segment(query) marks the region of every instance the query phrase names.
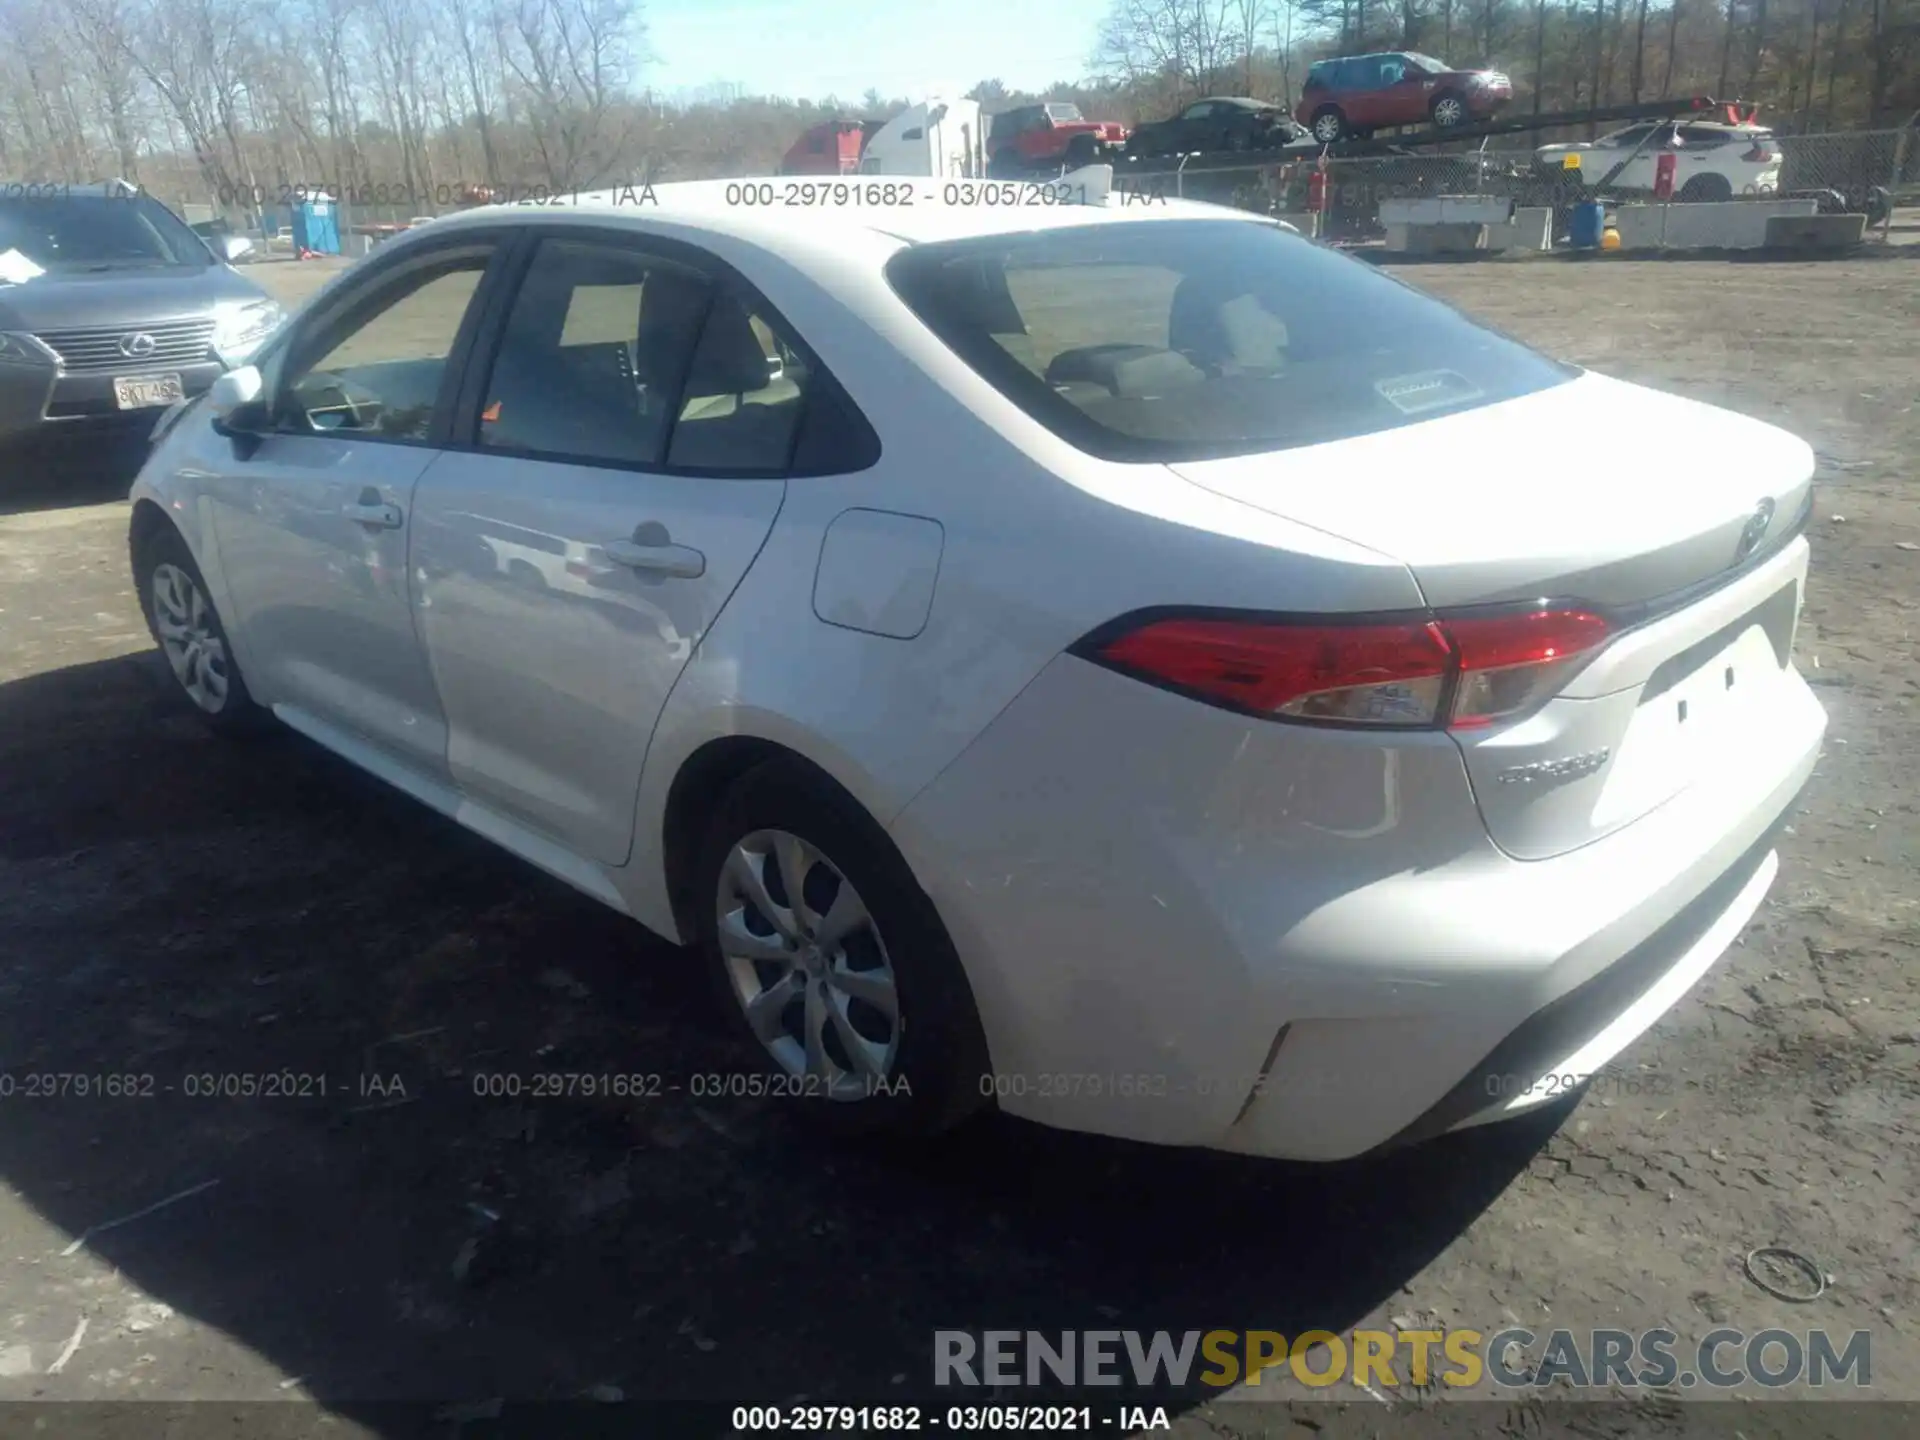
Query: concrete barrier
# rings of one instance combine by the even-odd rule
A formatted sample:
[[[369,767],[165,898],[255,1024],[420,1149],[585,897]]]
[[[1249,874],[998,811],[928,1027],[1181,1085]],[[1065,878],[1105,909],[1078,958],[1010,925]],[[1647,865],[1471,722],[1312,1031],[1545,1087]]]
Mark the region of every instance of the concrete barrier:
[[[1769,225],[1775,219],[1806,219],[1817,215],[1818,201],[1788,199],[1619,206],[1614,213],[1614,224],[1620,236],[1623,250],[1670,248],[1755,249],[1769,245]]]
[[[1776,216],[1768,219],[1765,244],[1770,248],[1816,251],[1846,250],[1863,243],[1868,217],[1863,213],[1802,216]]]
[[[1489,225],[1488,230],[1488,249],[1501,252],[1546,251],[1552,249],[1552,230],[1553,212],[1550,207],[1515,207],[1510,221],[1503,225]]]
[[[1378,209],[1381,225],[1389,227],[1399,224],[1415,227],[1440,224],[1498,225],[1508,223],[1515,213],[1511,198],[1474,195],[1425,197],[1416,199],[1396,198],[1379,201]]]
[[[1441,196],[1412,199],[1400,198],[1384,200],[1379,203],[1379,216],[1386,233],[1385,247],[1390,251],[1412,254],[1459,254],[1512,248],[1516,241],[1515,222],[1516,210],[1510,198],[1479,196]],[[1534,226],[1529,222],[1525,232],[1531,236]]]

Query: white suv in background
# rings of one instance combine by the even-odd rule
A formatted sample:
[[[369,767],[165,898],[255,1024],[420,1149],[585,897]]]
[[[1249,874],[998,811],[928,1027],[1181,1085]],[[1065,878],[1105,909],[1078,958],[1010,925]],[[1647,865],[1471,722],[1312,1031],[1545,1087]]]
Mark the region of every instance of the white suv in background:
[[[1537,148],[1536,165],[1542,170],[1562,170],[1569,155],[1579,155],[1578,174],[1583,184],[1593,187],[1624,159],[1627,160],[1608,188],[1651,192],[1655,187],[1658,157],[1667,153],[1676,156],[1673,195],[1685,201],[1712,201],[1771,194],[1779,191],[1782,155],[1771,128],[1755,124],[1696,120],[1636,123],[1590,143],[1556,144]]]

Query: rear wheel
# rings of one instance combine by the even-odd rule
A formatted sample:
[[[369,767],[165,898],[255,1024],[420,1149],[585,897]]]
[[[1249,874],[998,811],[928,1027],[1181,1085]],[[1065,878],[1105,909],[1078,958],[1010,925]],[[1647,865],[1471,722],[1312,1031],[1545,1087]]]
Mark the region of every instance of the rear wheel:
[[[1069,142],[1064,153],[1064,161],[1067,168],[1076,169],[1094,163],[1098,153],[1098,147],[1094,136],[1090,134],[1081,134],[1073,137]]]
[[[939,915],[884,832],[839,789],[798,762],[773,761],[747,774],[725,798],[708,828],[697,863],[700,936],[707,963],[741,1038],[751,1045],[776,1082],[772,1093],[796,1097],[808,1118],[840,1133],[913,1136],[939,1133],[984,1106],[988,1075],[985,1043],[966,977]]]
[[[1678,196],[1680,201],[1689,203],[1706,202],[1720,202],[1730,200],[1733,194],[1730,181],[1724,176],[1705,172],[1689,178],[1680,189]]]
[[[1019,157],[1011,148],[1004,148],[990,157],[988,174],[992,178],[1011,178],[1021,173],[1022,167]]]
[[[1337,141],[1347,134],[1347,122],[1343,113],[1337,106],[1327,105],[1316,111],[1311,118],[1310,128],[1314,138],[1324,144],[1329,144]]]
[[[271,727],[271,714],[254,701],[246,685],[204,579],[183,538],[169,525],[164,523],[136,541],[133,557],[136,587],[146,620],[180,691],[210,730],[233,737],[257,734]]]

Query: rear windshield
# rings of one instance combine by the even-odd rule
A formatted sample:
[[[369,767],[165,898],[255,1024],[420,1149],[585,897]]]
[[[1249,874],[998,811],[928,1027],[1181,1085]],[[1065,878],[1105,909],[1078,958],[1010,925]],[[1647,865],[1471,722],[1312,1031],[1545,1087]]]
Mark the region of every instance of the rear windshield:
[[[1547,389],[1578,373],[1473,322],[1445,304],[1356,260],[1325,250],[1274,224],[1233,219],[1185,219],[1081,226],[912,247],[888,262],[888,279],[907,306],[968,365],[1037,420],[1082,450],[1111,459],[1179,461],[1299,447],[1381,431]]]
[[[205,245],[186,225],[151,197],[88,196],[57,193],[46,196],[0,197],[0,253],[14,248],[46,270],[102,269],[186,266],[204,267],[214,262]]]

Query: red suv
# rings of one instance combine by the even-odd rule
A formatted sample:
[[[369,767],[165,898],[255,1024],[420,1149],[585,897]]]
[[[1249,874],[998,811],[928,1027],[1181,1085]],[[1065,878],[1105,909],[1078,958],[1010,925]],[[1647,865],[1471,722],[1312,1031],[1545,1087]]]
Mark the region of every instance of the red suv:
[[[1029,169],[1094,163],[1100,155],[1123,145],[1127,130],[1117,123],[1088,121],[1073,102],[1049,102],[1010,109],[991,118],[989,154],[993,175],[1013,175]]]
[[[1350,136],[1365,137],[1375,129],[1426,124],[1447,128],[1490,117],[1512,99],[1511,81],[1505,74],[1490,70],[1460,71],[1437,59],[1409,51],[1329,59],[1314,64],[1308,72],[1295,117],[1325,144]]]

